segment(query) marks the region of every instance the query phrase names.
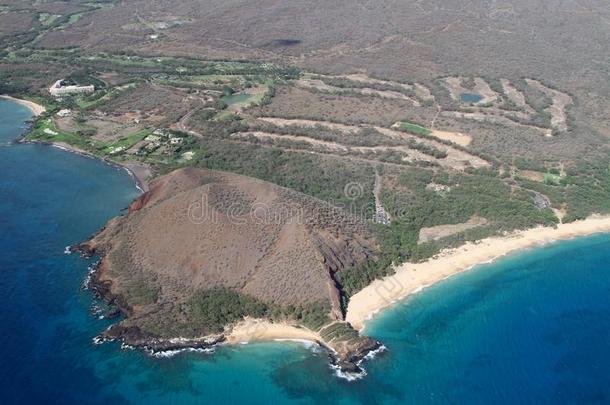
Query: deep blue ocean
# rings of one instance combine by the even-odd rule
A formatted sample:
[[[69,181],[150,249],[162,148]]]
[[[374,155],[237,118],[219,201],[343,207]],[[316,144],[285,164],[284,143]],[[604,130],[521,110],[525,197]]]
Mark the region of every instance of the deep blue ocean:
[[[272,342],[220,348],[213,354],[184,353],[170,358],[153,358],[137,351],[123,350],[115,343],[93,345],[92,339],[109,324],[96,318],[94,298],[82,288],[89,262],[76,255],[64,255],[64,247],[84,240],[125,208],[138,193],[126,171],[48,146],[9,143],[25,130],[24,122],[31,116],[27,109],[12,102],[0,100],[0,374],[0,404],[170,403],[174,404],[299,403],[516,404],[610,403],[610,235],[597,235],[524,251],[449,279],[380,314],[367,325],[365,332],[383,341],[389,350],[365,365],[369,375],[360,381],[348,382],[335,377],[323,352],[295,343]]]

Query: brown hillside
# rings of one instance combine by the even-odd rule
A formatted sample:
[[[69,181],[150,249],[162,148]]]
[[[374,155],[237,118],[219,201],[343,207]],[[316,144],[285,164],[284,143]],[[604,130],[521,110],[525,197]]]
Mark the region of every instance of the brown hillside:
[[[128,322],[153,335],[172,334],[162,324],[170,319],[179,324],[187,325],[195,336],[208,331],[197,329],[197,323],[189,319],[189,303],[194,295],[215,288],[226,288],[263,303],[280,306],[315,306],[330,309],[329,319],[341,319],[340,292],[334,281],[334,274],[349,266],[361,263],[376,254],[376,242],[363,222],[326,203],[266,182],[232,174],[200,169],[189,168],[176,171],[153,182],[149,191],[132,204],[128,215],[111,221],[86,247],[103,254],[100,281],[109,284],[112,295],[120,298],[121,305],[131,313]]]

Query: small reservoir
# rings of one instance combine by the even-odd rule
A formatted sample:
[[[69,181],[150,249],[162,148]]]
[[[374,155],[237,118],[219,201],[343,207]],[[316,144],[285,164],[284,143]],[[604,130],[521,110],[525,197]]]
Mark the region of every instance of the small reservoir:
[[[461,93],[460,96],[460,101],[464,103],[473,104],[480,102],[483,98],[480,94],[474,93]]]

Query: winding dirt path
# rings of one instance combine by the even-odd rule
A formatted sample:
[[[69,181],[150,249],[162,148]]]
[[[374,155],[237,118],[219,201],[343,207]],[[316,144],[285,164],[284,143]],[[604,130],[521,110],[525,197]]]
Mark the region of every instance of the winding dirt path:
[[[380,224],[389,225],[391,222],[391,217],[389,213],[384,208],[381,200],[382,178],[377,169],[375,169],[375,181],[374,188],[375,208],[375,212],[373,222]]]

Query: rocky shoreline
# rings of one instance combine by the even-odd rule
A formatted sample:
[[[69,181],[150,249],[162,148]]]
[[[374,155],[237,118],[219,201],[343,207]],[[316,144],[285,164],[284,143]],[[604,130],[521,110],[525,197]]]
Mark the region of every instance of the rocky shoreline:
[[[95,338],[97,343],[108,341],[118,341],[127,346],[140,349],[152,354],[167,351],[191,349],[210,349],[226,340],[225,336],[221,334],[208,336],[196,339],[177,338],[173,339],[161,339],[145,334],[136,326],[125,326],[115,323]],[[114,315],[105,318],[112,318],[121,314],[128,317],[132,314],[131,309],[122,296],[115,294],[111,291],[111,282],[101,280],[100,277],[103,271],[102,262],[98,261],[92,268],[86,283],[85,288],[91,291],[97,299],[103,300],[106,304],[116,309],[109,313]],[[87,259],[104,253],[93,250],[85,243],[70,248],[70,252],[79,253]]]
[[[123,326],[120,322],[114,324],[93,339],[96,344],[113,341],[120,341],[123,347],[138,349],[151,355],[164,357],[183,351],[212,351],[219,345],[228,344],[226,332],[197,338],[161,338],[146,334],[138,326]],[[367,374],[361,366],[364,361],[372,358],[378,353],[385,351],[385,347],[377,340],[367,337],[363,337],[352,344],[333,344],[319,339],[314,342],[327,352],[331,368],[336,370],[336,375],[351,381],[362,377]],[[122,315],[128,318],[133,312],[124,298],[120,295],[113,293],[110,281],[101,279],[104,270],[102,259],[92,266],[85,288],[91,291],[97,299],[102,300],[112,308],[104,318],[109,319]],[[84,258],[91,258],[95,256],[104,256],[104,252],[98,251],[86,242],[69,248],[70,252],[81,254]]]
[[[119,324],[114,324],[99,336],[101,341],[120,341],[126,346],[142,350],[152,355],[161,354],[169,352],[176,352],[184,350],[213,350],[216,346],[225,342],[226,338],[223,334],[213,335],[195,339],[176,338],[170,339],[160,339],[148,336],[135,326],[126,327]]]
[[[373,357],[378,353],[385,351],[385,347],[377,340],[370,338],[360,339],[358,343],[347,350],[337,351],[325,343],[324,344],[328,351],[332,366],[337,366],[340,376],[344,376],[348,379],[358,378],[366,374],[362,366],[363,362]]]

